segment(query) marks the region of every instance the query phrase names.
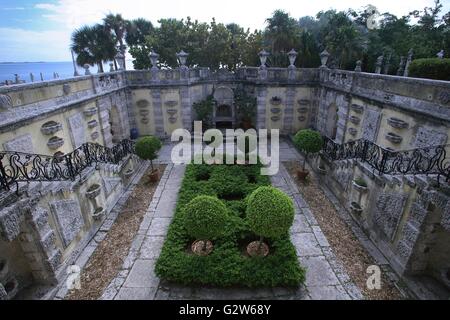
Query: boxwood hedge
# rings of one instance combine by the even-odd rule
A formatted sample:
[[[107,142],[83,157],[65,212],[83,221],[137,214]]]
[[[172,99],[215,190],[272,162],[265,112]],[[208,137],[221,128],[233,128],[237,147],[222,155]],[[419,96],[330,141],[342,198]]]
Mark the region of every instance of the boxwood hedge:
[[[276,239],[266,239],[271,248],[271,254],[265,258],[257,257],[251,258],[245,255],[245,246],[258,238],[251,230],[246,220],[247,197],[259,187],[271,185],[268,176],[260,176],[261,165],[240,166],[236,165],[196,165],[192,164],[187,166],[185,176],[178,197],[176,211],[160,256],[156,264],[155,271],[158,276],[169,281],[187,285],[209,285],[221,287],[240,286],[253,287],[296,286],[303,282],[305,272],[298,262],[295,249],[291,242],[288,233]],[[210,255],[201,257],[193,254],[189,251],[189,246],[194,240],[186,230],[184,208],[190,201],[200,195],[216,197],[226,205],[229,216],[223,229],[222,235],[211,239],[214,243],[214,250]]]

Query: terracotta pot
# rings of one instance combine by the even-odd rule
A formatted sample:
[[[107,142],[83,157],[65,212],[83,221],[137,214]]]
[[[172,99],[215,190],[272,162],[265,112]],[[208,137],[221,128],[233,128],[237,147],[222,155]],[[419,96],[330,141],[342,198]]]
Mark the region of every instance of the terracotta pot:
[[[263,242],[261,243],[258,241],[253,241],[255,242],[251,242],[247,247],[247,253],[252,257],[258,257],[256,256],[262,257],[266,257],[269,253],[269,248],[267,244]]]
[[[297,176],[299,180],[305,180],[308,175],[309,175],[309,171],[307,170],[303,171],[302,169],[297,169]]]
[[[191,249],[193,253],[199,256],[206,256],[210,254],[213,250],[214,247],[213,246],[212,242],[208,240],[206,242],[206,251],[205,248],[205,241],[201,240],[197,240],[191,245]]]
[[[160,175],[159,169],[154,169],[149,175],[149,181],[153,183],[158,181],[159,179],[159,173]]]

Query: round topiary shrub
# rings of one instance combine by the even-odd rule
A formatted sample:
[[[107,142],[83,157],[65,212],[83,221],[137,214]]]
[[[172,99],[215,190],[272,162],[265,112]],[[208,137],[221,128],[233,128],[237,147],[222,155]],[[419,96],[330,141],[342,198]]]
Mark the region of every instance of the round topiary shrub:
[[[161,149],[162,145],[161,141],[156,137],[154,136],[146,136],[138,139],[135,144],[135,151],[136,153],[141,159],[146,160],[150,160],[151,164],[152,172],[156,171],[155,170],[153,164],[153,160],[157,158],[157,154],[160,149]]]
[[[197,254],[202,255],[208,255],[212,250],[212,244],[210,239],[221,235],[225,227],[228,216],[228,212],[225,204],[215,197],[207,196],[198,196],[189,202],[184,208],[184,226],[189,235],[197,239],[192,246],[192,251]],[[201,244],[202,246],[198,248],[197,244]]]
[[[276,239],[281,237],[288,232],[293,223],[295,212],[292,200],[283,192],[271,186],[262,186],[255,190],[248,198],[246,214],[250,229],[257,235],[260,236],[259,247],[259,252],[263,247],[263,237],[267,238]],[[256,253],[260,256],[261,252]]]
[[[302,167],[304,173],[305,170],[306,162],[308,155],[312,153],[316,153],[322,150],[324,142],[322,137],[319,132],[311,129],[306,129],[298,131],[293,139],[294,145],[301,151],[305,153]]]

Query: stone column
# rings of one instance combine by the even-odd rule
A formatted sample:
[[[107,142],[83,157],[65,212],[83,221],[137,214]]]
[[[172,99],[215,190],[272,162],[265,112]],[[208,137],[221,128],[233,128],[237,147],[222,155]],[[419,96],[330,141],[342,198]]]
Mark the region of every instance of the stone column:
[[[398,70],[397,71],[397,76],[403,76],[404,72],[405,58],[404,56],[401,56]]]
[[[193,130],[192,129],[192,110],[191,101],[189,92],[189,88],[190,87],[186,86],[180,88],[181,105],[182,119],[183,128],[189,131]]]
[[[161,89],[152,89],[151,93],[152,95],[153,105],[154,115],[155,131],[155,135],[161,138],[165,138],[166,134],[165,135],[164,124],[164,119],[162,105],[161,93]]]
[[[284,134],[288,134],[293,133],[292,130],[295,103],[296,89],[293,87],[288,87],[286,90],[286,99],[284,111],[283,131],[280,133]]]
[[[377,58],[376,65],[375,73],[377,74],[381,74],[382,67],[384,56],[382,55]]]
[[[266,123],[266,106],[267,88],[265,87],[257,87],[257,112],[256,119],[257,119],[256,123],[257,129],[265,129],[267,128]]]

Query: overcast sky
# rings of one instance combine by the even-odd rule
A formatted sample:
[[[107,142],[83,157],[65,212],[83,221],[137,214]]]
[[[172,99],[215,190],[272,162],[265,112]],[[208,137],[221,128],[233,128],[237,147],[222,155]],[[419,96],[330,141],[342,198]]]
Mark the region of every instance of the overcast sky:
[[[226,23],[235,22],[246,28],[259,29],[264,27],[266,18],[276,9],[283,9],[296,18],[307,15],[315,15],[318,11],[333,8],[340,10],[349,8],[358,9],[370,3],[378,8],[381,13],[388,11],[398,16],[406,15],[411,11],[417,9],[421,10],[426,6],[433,6],[433,0],[327,0],[227,0],[223,1],[213,0],[80,0],[0,0],[0,61],[67,61],[71,60],[69,51],[70,37],[73,30],[84,24],[93,24],[100,21],[107,13],[120,13],[127,19],[142,17],[151,20],[154,24],[160,18],[183,18],[190,16],[194,19],[209,22],[213,16],[217,21]],[[442,0],[445,12],[450,11],[450,0]]]

